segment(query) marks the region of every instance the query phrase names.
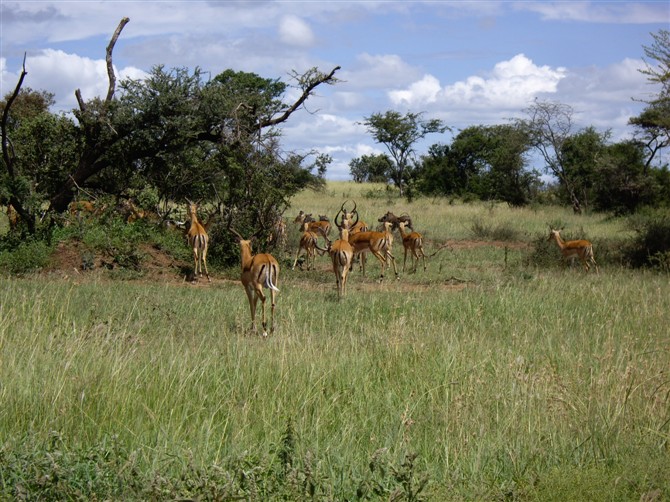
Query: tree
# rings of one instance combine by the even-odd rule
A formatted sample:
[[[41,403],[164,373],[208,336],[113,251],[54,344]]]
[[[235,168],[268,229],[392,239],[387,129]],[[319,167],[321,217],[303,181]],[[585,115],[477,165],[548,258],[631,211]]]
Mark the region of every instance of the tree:
[[[385,145],[389,152],[395,164],[388,176],[399,189],[401,197],[408,177],[407,171],[411,168],[408,162],[414,153],[414,147],[417,142],[425,137],[430,133],[443,133],[450,129],[438,119],[433,119],[426,121],[421,119],[423,113],[415,113],[409,112],[403,116],[398,112],[390,110],[383,114],[377,113],[365,118],[364,124],[377,142]]]
[[[250,212],[253,207],[276,207],[277,198],[285,202],[300,183],[318,183],[329,163],[327,157],[319,157],[313,166],[305,168],[292,155],[285,156],[279,146],[279,126],[290,118],[322,84],[332,85],[338,81],[334,75],[339,66],[325,74],[314,67],[302,74],[292,73],[298,91],[296,99],[285,101],[288,84],[246,73],[227,70],[208,82],[204,82],[200,70],[175,69],[167,72],[162,66],[155,66],[146,81],[128,80],[121,82],[118,97],[112,59],[113,46],[129,20],[124,17],[119,24],[107,48],[106,57],[109,85],[106,97],[84,101],[78,89],[75,93],[78,103],[71,129],[73,158],[63,164],[44,193],[36,194],[31,180],[24,184],[24,192],[13,189],[12,204],[34,222],[34,216],[25,212],[23,200],[35,195],[41,196],[53,212],[64,212],[78,187],[95,187],[120,193],[136,183],[154,185],[165,199],[184,197],[214,199],[214,192]],[[5,159],[11,159],[7,130],[14,114],[10,109],[16,98],[8,100],[3,113],[3,158],[6,169],[1,179],[18,178],[12,164]],[[25,71],[16,87],[17,96],[25,76]],[[253,206],[241,204],[241,200],[254,202]],[[318,170],[317,177],[310,173],[315,166]]]
[[[512,125],[499,125],[495,126],[472,126],[465,129],[456,136],[450,146],[434,145],[429,149],[429,155],[423,157],[418,186],[419,190],[425,193],[438,193],[457,196],[474,195],[478,198],[487,200],[492,199],[505,201],[513,205],[524,205],[530,200],[532,190],[537,183],[537,175],[525,169],[526,165],[525,154],[529,148],[529,139],[524,130]]]
[[[606,148],[610,135],[609,131],[601,133],[591,126],[567,137],[561,146],[561,157],[565,174],[572,182],[572,186],[579,199],[582,207],[586,209],[593,197],[594,186],[598,183],[596,180],[598,163]],[[565,197],[570,200],[569,195],[565,189],[565,185],[561,184]]]
[[[582,204],[578,195],[576,180],[574,176],[566,167],[564,156],[564,145],[573,133],[573,109],[568,105],[555,102],[535,100],[534,104],[525,110],[528,119],[520,119],[516,122],[519,127],[524,128],[531,139],[531,144],[541,155],[545,163],[545,171],[554,175],[566,192],[575,212],[580,213],[582,209]]]
[[[661,187],[655,178],[646,172],[644,148],[638,141],[625,141],[603,147],[601,154],[598,159],[593,186],[593,201],[596,208],[602,211],[612,211],[616,214],[629,214],[646,205],[658,205],[661,201]]]
[[[391,159],[386,154],[378,154],[380,155],[371,154],[352,159],[349,164],[350,169],[350,173],[354,181],[358,183],[367,182],[388,182],[390,173],[393,166]]]
[[[484,127],[483,132],[486,139],[483,154],[483,160],[488,168],[486,176],[489,181],[486,185],[488,189],[487,198],[504,201],[514,206],[522,206],[528,203],[532,196],[533,189],[538,183],[537,173],[526,169],[526,161],[525,156],[530,147],[530,139],[525,130],[514,125],[507,124]]]
[[[639,116],[630,118],[629,123],[637,129],[637,136],[644,145],[648,153],[645,168],[649,167],[659,152],[670,145],[670,30],[661,30],[657,33],[652,35],[654,41],[651,46],[643,46],[645,54],[645,68],[638,71],[648,76],[650,84],[660,84],[660,91],[650,100],[644,102],[648,105]],[[655,65],[648,60],[656,61]]]

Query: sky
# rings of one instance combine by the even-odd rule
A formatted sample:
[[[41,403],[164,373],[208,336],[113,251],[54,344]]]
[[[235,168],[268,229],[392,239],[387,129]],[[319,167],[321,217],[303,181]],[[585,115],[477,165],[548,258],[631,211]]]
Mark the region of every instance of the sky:
[[[644,109],[641,101],[659,92],[639,70],[645,68],[644,47],[654,44],[651,34],[670,27],[670,1],[382,1],[294,1],[248,0],[172,1],[70,0],[66,1],[0,0],[0,88],[2,96],[14,90],[26,55],[25,87],[55,93],[55,112],[76,108],[75,89],[81,89],[84,99],[106,95],[108,83],[105,61],[106,47],[123,16],[130,19],[114,47],[113,58],[117,78],[141,78],[154,67],[200,69],[212,77],[229,68],[295,84],[291,77],[315,67],[327,74],[338,65],[336,86],[319,86],[314,96],[282,126],[284,150],[305,153],[315,151],[333,156],[325,177],[336,180],[349,179],[349,161],[363,155],[386,153],[385,146],[376,143],[363,123],[371,114],[389,111],[421,113],[424,119],[440,119],[454,131],[430,135],[415,147],[417,155],[425,154],[432,143],[450,143],[456,133],[469,126],[502,124],[522,116],[535,99],[563,103],[573,107],[576,129],[592,126],[601,131],[611,131],[613,142],[632,137],[633,131],[627,121]],[[298,97],[298,90],[291,86],[286,97],[289,101]]]

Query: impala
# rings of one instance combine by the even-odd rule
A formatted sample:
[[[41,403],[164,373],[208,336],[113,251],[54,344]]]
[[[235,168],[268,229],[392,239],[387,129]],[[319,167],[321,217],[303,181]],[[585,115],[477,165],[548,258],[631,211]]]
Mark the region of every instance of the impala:
[[[389,211],[377,220],[382,223],[388,222],[387,221],[392,223],[392,231],[398,228],[400,222],[404,223],[406,227],[414,231],[414,230],[411,218],[408,214],[405,213],[399,216],[397,216]]]
[[[381,232],[373,231],[359,232],[349,236],[349,242],[352,246],[354,250],[354,256],[360,255],[362,271],[365,276],[365,257],[364,253],[370,252],[380,261],[381,267],[381,278],[383,281],[385,268],[390,260],[392,264],[396,278],[398,278],[398,274],[395,259],[392,253],[392,248],[393,238],[390,230],[391,226],[391,222],[385,222],[385,231]]]
[[[333,271],[336,277],[336,282],[338,293],[338,298],[341,299],[346,295],[346,286],[348,275],[352,265],[354,250],[348,240],[349,236],[349,231],[348,227],[351,222],[343,217],[338,224],[338,216],[342,213],[342,209],[335,218],[335,225],[339,228],[340,234],[339,239],[331,244],[327,239],[328,245],[328,251],[332,261]]]
[[[350,236],[356,233],[361,232],[365,232],[369,231],[369,226],[363,221],[359,221],[356,202],[354,200],[354,207],[351,212],[347,212],[344,207],[346,202],[342,204],[341,210],[343,213],[343,221],[347,221],[351,222],[355,214],[356,216],[356,222],[348,226],[348,232]]]
[[[197,217],[197,205],[189,200],[188,213],[190,221],[190,226],[187,235],[188,243],[193,252],[194,264],[194,274],[193,281],[197,280],[198,274],[202,277],[202,270],[204,265],[205,273],[209,282],[212,282],[208,273],[206,260],[208,247],[208,235],[206,229],[200,222]]]
[[[405,222],[399,221],[398,226],[399,232],[402,239],[404,250],[403,272],[405,272],[405,268],[408,251],[412,253],[414,265],[412,272],[416,272],[420,257],[423,259],[423,265],[424,273],[426,270],[426,256],[423,249],[423,238],[421,234],[415,231],[406,233],[405,230]]]
[[[326,235],[329,235],[331,230],[331,225],[330,221],[328,221],[326,216],[320,215],[320,218],[317,222],[313,219],[311,214],[306,214],[301,210],[298,215],[294,221],[294,223],[299,223],[303,229],[305,224],[309,224],[309,230],[316,233],[322,232]]]
[[[264,253],[252,255],[251,240],[246,240],[233,229],[229,229],[235,235],[239,243],[241,259],[241,281],[246,293],[249,302],[251,317],[251,331],[256,332],[255,314],[258,300],[261,299],[262,309],[262,317],[263,337],[267,336],[267,328],[265,308],[266,297],[263,289],[270,289],[271,305],[271,318],[270,333],[274,332],[274,316],[276,304],[275,296],[278,291],[279,265],[276,259],[270,254]]]
[[[550,229],[548,240],[554,240],[560,249],[564,259],[569,259],[572,261],[578,257],[581,261],[586,271],[589,272],[591,263],[595,268],[596,272],[599,272],[598,267],[595,261],[593,251],[593,247],[591,242],[587,240],[582,240],[564,241],[560,235],[560,230]]]
[[[9,222],[10,230],[14,230],[18,227],[20,220],[20,215],[11,203],[7,205],[6,211],[8,222]]]
[[[274,247],[278,247],[282,249],[286,247],[286,223],[281,215],[282,214],[278,214],[272,224],[272,228],[267,240],[268,244]]]
[[[307,270],[314,266],[316,250],[319,250],[322,254],[328,250],[318,246],[318,233],[309,229],[311,228],[309,223],[304,223],[303,228],[303,232],[292,268],[292,270],[295,269],[298,259],[302,251],[304,250],[306,256]],[[323,233],[324,237],[326,236],[320,228],[317,230]]]

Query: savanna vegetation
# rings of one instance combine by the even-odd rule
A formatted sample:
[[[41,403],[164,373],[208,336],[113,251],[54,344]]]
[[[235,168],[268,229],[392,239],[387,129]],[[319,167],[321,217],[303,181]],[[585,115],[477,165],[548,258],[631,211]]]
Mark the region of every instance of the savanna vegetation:
[[[668,144],[668,32],[662,30],[644,52],[652,63],[644,71],[662,90],[632,122],[637,138],[623,144],[609,144],[607,132],[572,129],[572,110],[559,103],[534,102],[520,122],[496,126],[472,126],[417,158],[413,149],[418,138],[447,131],[447,125],[417,113],[384,112],[365,118],[369,131],[391,154],[352,160],[353,182],[325,182],[329,155],[283,152],[280,126],[323,85],[337,84],[336,70],[292,73],[293,94],[283,81],[228,69],[205,82],[202,70],[153,68],[146,79],[115,82],[111,50],[128,20],[123,18],[108,47],[108,96],[86,102],[77,90],[78,108],[68,115],[51,113],[52,94],[23,87],[25,67],[15,89],[3,101],[0,244],[0,498],[26,500],[663,500],[670,496],[669,280],[670,260],[669,176],[658,155]],[[379,262],[369,257],[367,277],[353,267],[346,296],[339,301],[327,256],[317,256],[315,270],[291,269],[301,232],[293,221],[299,210],[332,218],[347,200],[374,229],[384,212],[409,213],[429,255],[427,271],[404,272],[401,239],[396,232],[394,250],[401,277],[378,281]],[[250,332],[249,306],[239,282],[239,250],[232,229],[255,238],[255,249],[272,251],[281,267],[275,332],[267,339]],[[193,281],[193,262],[185,238],[186,200],[199,201],[199,215],[209,236],[209,282]],[[548,240],[549,227],[563,229],[563,238],[591,240],[601,273],[587,272],[562,262],[557,244]],[[539,152],[557,183],[546,187],[525,162],[529,148]]]
[[[132,274],[119,266],[95,266],[87,271],[44,266],[42,272],[3,276],[0,289],[0,439],[0,491],[2,498],[23,499],[378,500],[662,500],[668,496],[670,401],[669,364],[670,281],[662,269],[624,267],[625,254],[636,246],[639,235],[631,219],[576,214],[568,207],[513,208],[495,203],[450,204],[446,199],[422,199],[403,204],[383,185],[329,182],[323,192],[302,191],[291,200],[292,208],[334,215],[344,200],[356,200],[362,219],[373,222],[388,209],[411,214],[429,255],[428,270],[378,282],[379,264],[369,258],[366,278],[354,267],[345,299],[338,301],[328,256],[317,257],[315,270],[289,270],[299,233],[290,222],[286,251],[276,250],[281,268],[275,334],[265,339],[250,333],[248,304],[238,280],[239,268],[214,268],[212,283],[190,284],[181,274],[191,260],[184,242],[156,245],[174,256],[159,275],[138,246],[140,264]],[[594,243],[599,275],[560,263],[558,248],[547,240],[547,224],[565,228],[566,237],[587,237]],[[76,227],[94,251],[97,221]],[[393,252],[401,266],[403,253],[396,238]],[[143,221],[122,226],[123,230],[145,228]]]

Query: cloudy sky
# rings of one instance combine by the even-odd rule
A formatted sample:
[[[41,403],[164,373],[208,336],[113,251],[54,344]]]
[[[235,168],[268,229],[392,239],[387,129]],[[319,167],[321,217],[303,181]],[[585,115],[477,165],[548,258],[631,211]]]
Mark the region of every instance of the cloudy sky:
[[[500,124],[521,115],[535,98],[572,105],[579,127],[589,126],[612,131],[615,141],[632,135],[627,118],[640,112],[642,106],[631,98],[645,98],[657,91],[638,70],[644,66],[642,45],[652,45],[651,34],[670,27],[670,3],[666,0],[637,2],[615,1],[514,1],[272,1],[268,0],[152,1],[70,1],[0,0],[0,83],[3,96],[15,88],[25,52],[27,56],[24,86],[54,92],[58,111],[76,107],[74,92],[79,87],[85,99],[106,94],[105,48],[122,17],[130,18],[115,47],[113,57],[118,76],[140,78],[155,65],[202,69],[215,75],[228,68],[292,82],[289,75],[316,67],[327,73],[337,65],[340,84],[319,88],[305,110],[293,116],[283,128],[285,148],[303,152],[314,150],[332,155],[334,160],[326,176],[331,179],[347,179],[350,159],[366,154],[385,152],[384,147],[374,143],[361,122],[370,114],[389,110],[423,112],[425,118],[439,118],[456,131],[472,125]],[[452,135],[431,135],[417,150],[421,155],[431,143],[450,143]]]

